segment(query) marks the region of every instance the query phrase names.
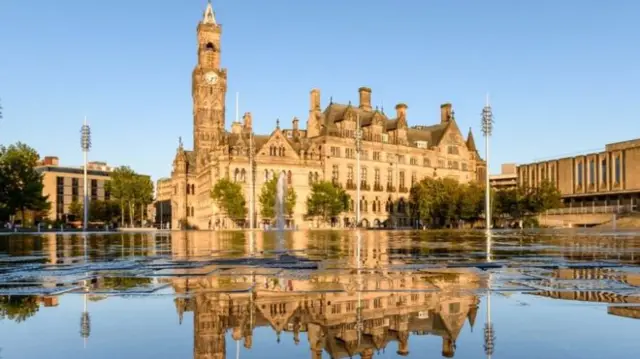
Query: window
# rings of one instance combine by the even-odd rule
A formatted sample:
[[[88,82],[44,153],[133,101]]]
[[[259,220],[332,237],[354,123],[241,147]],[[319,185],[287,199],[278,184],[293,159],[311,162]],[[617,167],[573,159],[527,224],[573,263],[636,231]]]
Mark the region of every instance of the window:
[[[438,162],[438,167],[440,168],[444,168],[445,166],[445,161],[443,159],[439,159]]]
[[[423,158],[423,166],[428,167],[432,166],[431,165],[430,159],[428,158]]]
[[[389,135],[385,133],[383,133],[381,138],[383,143],[388,143],[389,141]]]
[[[589,185],[591,185],[595,184],[596,175],[595,160],[593,159],[592,158],[589,162]]]
[[[361,170],[361,183],[366,184],[367,180],[367,169],[366,167],[362,167]]]
[[[405,164],[405,156],[403,155],[398,155],[398,163],[401,164]]]
[[[353,166],[348,166],[347,178],[347,182],[349,183],[353,183],[354,175],[354,170]]]
[[[577,166],[577,185],[578,187],[582,186],[583,182],[583,166],[582,162],[579,162]]]
[[[393,169],[391,168],[389,168],[387,172],[387,186],[392,187],[393,185]]]
[[[410,165],[418,165],[418,161],[417,158],[413,157],[411,157],[410,160]]]
[[[332,168],[332,181],[337,182],[339,178],[339,166],[337,165],[333,165]]]
[[[78,201],[79,191],[79,182],[78,178],[72,178],[72,201]]]
[[[413,170],[411,177],[411,186],[413,187],[414,185],[417,181],[417,173],[414,171]]]
[[[601,162],[601,182],[602,184],[606,184],[607,182],[607,164],[606,159],[602,159]]]
[[[405,183],[405,171],[400,171],[399,174],[399,182],[398,180],[399,187],[403,187],[404,189]]]
[[[332,158],[333,157],[341,157],[341,152],[339,147],[332,146],[330,149]]]
[[[92,179],[91,182],[91,200],[94,201],[98,200],[98,184],[96,179]]]
[[[464,171],[468,171],[468,164],[466,162],[462,162],[461,165],[461,169]]]
[[[374,184],[377,186],[381,185],[380,184],[380,169],[376,168],[374,170]]]
[[[288,185],[292,185],[292,172],[289,170],[287,173],[287,183]]]
[[[308,177],[308,184],[311,185],[314,183],[313,172],[309,172]]]
[[[615,180],[615,184],[620,184],[621,182],[621,169],[622,171],[621,164],[621,158],[618,154],[615,159],[615,170],[614,168],[615,174],[614,172]]]
[[[362,160],[368,160],[368,151],[366,150],[361,150],[361,156],[360,156]]]
[[[447,150],[448,154],[453,155],[457,155],[459,154],[459,150],[457,146],[448,146]]]
[[[374,151],[373,154],[373,160],[376,161],[380,161],[381,158],[380,153],[379,151]]]
[[[354,158],[356,157],[355,153],[355,149],[353,148],[347,148],[345,151],[346,155],[346,158]]]
[[[428,146],[428,142],[426,141],[415,141],[416,148],[417,147],[422,149],[426,149]]]

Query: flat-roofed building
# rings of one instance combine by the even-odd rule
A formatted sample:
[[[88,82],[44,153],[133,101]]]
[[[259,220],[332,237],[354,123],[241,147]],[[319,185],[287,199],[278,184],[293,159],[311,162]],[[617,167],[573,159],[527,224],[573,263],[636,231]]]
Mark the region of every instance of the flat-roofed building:
[[[48,195],[48,199],[51,205],[47,218],[51,220],[66,220],[69,214],[69,205],[75,201],[82,203],[84,194],[84,186],[83,179],[84,167],[60,166],[58,157],[48,156],[42,159],[36,169],[40,173],[43,175],[43,194]],[[101,200],[111,200],[111,195],[106,185],[110,178],[110,173],[115,169],[104,162],[95,161],[87,163],[88,191],[89,201]]]
[[[613,205],[626,206],[630,209],[637,208],[637,204],[640,197],[640,138],[628,141],[606,144],[604,151],[568,157],[537,162],[518,166],[518,184],[522,186],[537,187],[545,180],[550,181],[557,186],[562,195],[566,207],[600,206],[604,207]]]
[[[507,164],[502,164],[501,169],[501,173],[496,175],[490,175],[489,179],[491,188],[497,190],[512,189],[517,187],[518,181],[517,169],[517,165],[513,163],[509,163]]]

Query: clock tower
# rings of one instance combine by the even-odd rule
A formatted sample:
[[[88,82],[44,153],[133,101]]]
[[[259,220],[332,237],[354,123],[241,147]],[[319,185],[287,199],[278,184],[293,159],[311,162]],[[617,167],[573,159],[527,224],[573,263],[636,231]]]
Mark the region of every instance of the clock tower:
[[[192,79],[192,89],[194,124],[194,149],[200,158],[204,158],[221,143],[225,124],[225,101],[227,86],[227,76],[226,69],[220,68],[220,44],[222,28],[216,21],[214,12],[210,0],[204,12],[203,18],[198,25],[197,30],[198,50],[198,62],[193,72]]]

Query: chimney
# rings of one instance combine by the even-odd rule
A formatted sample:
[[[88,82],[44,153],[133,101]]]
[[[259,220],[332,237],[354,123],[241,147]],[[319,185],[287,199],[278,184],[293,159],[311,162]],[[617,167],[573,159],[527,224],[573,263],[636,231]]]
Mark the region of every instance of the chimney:
[[[320,90],[318,89],[312,89],[310,93],[310,112],[316,111],[320,111],[321,109],[320,96]]]
[[[396,112],[396,116],[398,119],[401,118],[406,117],[406,111],[408,107],[407,105],[403,103],[400,103],[395,106]]]
[[[371,89],[367,87],[360,87],[358,91],[359,91],[359,108],[364,110],[367,111],[371,111],[372,107],[371,106]]]
[[[441,123],[444,123],[450,121],[451,118],[452,106],[450,103],[445,103],[440,106],[441,108]]]
[[[252,116],[250,112],[245,112],[243,116],[244,129],[247,130],[251,131],[252,129]]]

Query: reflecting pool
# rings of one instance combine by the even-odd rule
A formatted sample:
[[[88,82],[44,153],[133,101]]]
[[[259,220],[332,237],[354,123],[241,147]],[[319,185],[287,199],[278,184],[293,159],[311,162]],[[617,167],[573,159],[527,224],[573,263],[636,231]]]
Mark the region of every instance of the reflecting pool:
[[[640,233],[603,233],[584,231],[496,232],[489,237],[481,232],[302,231],[296,232],[183,232],[134,234],[0,235],[0,358],[272,358],[441,358],[640,358]]]

